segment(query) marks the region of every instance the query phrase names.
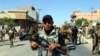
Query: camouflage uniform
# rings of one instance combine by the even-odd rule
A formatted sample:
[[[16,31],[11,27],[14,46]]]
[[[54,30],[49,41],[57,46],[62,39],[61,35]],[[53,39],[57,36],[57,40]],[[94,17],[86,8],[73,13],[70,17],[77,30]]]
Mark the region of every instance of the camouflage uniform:
[[[91,35],[93,38],[93,48],[92,52],[94,53],[98,53],[99,51],[100,39],[100,23],[97,23],[96,28],[94,28]]]
[[[71,41],[71,30],[66,27],[68,26],[63,25],[61,29],[60,30],[61,34],[63,35],[65,39],[65,42],[67,45],[68,41]]]
[[[54,21],[53,20],[52,16],[51,15],[45,15],[42,20],[43,21],[43,27],[42,30],[38,30],[38,32],[36,36],[34,34],[33,37],[39,37],[37,39],[41,38],[44,39],[45,41],[50,42],[48,44],[45,44],[45,42],[41,40],[39,41],[39,40],[35,41],[34,39],[31,46],[33,47],[33,49],[38,47],[38,44],[41,44],[39,46],[37,54],[38,53],[38,56],[60,56],[60,53],[57,51],[57,49],[56,50],[54,48],[59,48],[60,47],[62,50],[66,50],[66,46],[65,46],[64,39],[63,39],[63,36],[60,33],[58,33],[59,32],[58,30],[55,29],[55,27],[53,26]],[[48,49],[54,49],[50,51]],[[48,44],[51,44],[49,45],[49,48],[48,48]],[[43,46],[42,43],[44,43]],[[57,30],[58,32],[56,32]],[[37,44],[36,46],[35,44]],[[45,47],[45,45],[47,46]],[[55,47],[53,47],[54,45]],[[36,43],[36,42],[38,42]],[[50,47],[52,47],[50,48]],[[34,43],[35,43],[35,44]],[[34,46],[35,46],[35,47]],[[52,52],[51,52],[52,51]],[[36,55],[35,56],[36,56]]]
[[[60,46],[66,45],[64,43],[64,42],[63,38],[59,37],[56,36],[58,35],[55,30],[54,28],[49,35],[46,34],[44,30],[44,29],[40,31],[38,31],[39,35],[39,37],[44,38],[42,39],[48,40],[49,43],[56,43],[60,44]],[[39,56],[43,55],[41,56],[60,56],[62,55],[58,52],[52,52],[48,51],[48,49],[41,46],[39,46],[39,47],[36,52],[37,52],[37,55]]]

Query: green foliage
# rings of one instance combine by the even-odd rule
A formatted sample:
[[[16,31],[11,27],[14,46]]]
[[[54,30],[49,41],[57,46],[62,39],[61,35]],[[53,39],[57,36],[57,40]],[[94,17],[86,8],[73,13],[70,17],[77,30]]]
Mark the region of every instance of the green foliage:
[[[0,25],[5,25],[14,26],[15,24],[14,20],[10,18],[4,17],[5,18],[1,18],[0,21]]]
[[[78,26],[84,26],[89,25],[89,21],[88,23],[87,19],[83,18],[79,19],[78,18],[75,22],[75,25]]]
[[[67,23],[69,22],[65,21],[64,23],[67,27]]]
[[[69,24],[66,20],[64,23],[67,27],[70,27],[70,22]]]

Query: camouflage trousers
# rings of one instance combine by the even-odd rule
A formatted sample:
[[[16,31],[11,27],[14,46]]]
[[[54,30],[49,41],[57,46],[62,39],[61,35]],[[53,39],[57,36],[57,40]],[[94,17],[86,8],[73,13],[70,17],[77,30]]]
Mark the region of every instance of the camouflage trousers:
[[[95,53],[98,53],[100,49],[99,50],[100,45],[100,41],[99,44],[98,42],[95,48]]]
[[[93,48],[92,52],[97,53],[100,51],[100,42],[96,41],[97,42],[93,41],[96,43],[93,43]]]
[[[38,50],[39,56],[62,56],[57,52],[51,52],[46,49],[42,48],[41,46]]]
[[[33,56],[66,56],[68,55],[63,55],[57,52],[53,53],[47,50],[44,50],[44,48],[38,48],[37,50],[33,50],[34,54]]]

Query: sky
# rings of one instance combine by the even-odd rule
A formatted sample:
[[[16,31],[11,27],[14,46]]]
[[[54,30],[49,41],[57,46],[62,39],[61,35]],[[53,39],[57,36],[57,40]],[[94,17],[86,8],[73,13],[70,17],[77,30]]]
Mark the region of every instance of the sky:
[[[73,12],[73,11],[80,10],[82,12],[91,12],[91,8],[93,8],[93,10],[100,9],[100,0],[0,0],[0,11],[9,10],[17,9],[18,6],[20,6],[24,5],[22,6],[27,5],[33,5],[35,8],[38,13],[39,11],[40,18],[39,16],[40,20],[41,21],[44,15],[48,15],[47,14],[52,16],[54,20],[54,24],[58,26],[61,26],[66,21],[70,22],[71,17],[70,17]],[[39,10],[40,9],[42,10]]]

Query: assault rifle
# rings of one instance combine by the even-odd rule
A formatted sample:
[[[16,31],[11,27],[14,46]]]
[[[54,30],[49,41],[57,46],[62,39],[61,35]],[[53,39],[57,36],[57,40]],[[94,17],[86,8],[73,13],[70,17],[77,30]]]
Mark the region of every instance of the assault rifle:
[[[40,35],[37,34],[31,37],[33,38],[31,40],[38,42],[40,45],[41,46],[45,48],[49,47],[50,43],[46,40],[43,38],[38,36]],[[56,51],[64,55],[66,55],[67,52],[62,50],[60,49],[62,48],[55,48],[54,51]]]

